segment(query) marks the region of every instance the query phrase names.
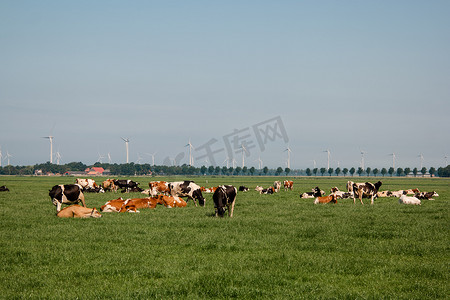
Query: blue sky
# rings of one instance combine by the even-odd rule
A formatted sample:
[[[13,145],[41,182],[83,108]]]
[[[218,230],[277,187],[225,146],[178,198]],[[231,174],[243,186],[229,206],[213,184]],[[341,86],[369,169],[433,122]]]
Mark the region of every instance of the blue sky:
[[[450,122],[448,116],[450,105],[450,1],[6,1],[0,2],[0,146],[3,154],[11,153],[10,162],[16,166],[49,161],[49,142],[43,136],[54,135],[54,152],[60,152],[63,164],[77,160],[90,165],[109,152],[113,162],[125,163],[125,146],[120,137],[130,138],[130,161],[151,162],[151,156],[144,153],[155,153],[156,165],[179,158],[179,164],[188,163],[187,145],[189,138],[196,149],[193,156],[201,157],[199,148],[214,139],[216,149],[226,149],[225,137],[238,130],[250,149],[244,161],[247,166],[257,166],[259,156],[268,167],[286,166],[287,146],[291,148],[290,168],[327,167],[327,148],[331,154],[330,167],[358,167],[364,150],[366,167],[390,167],[395,152],[398,167],[419,167],[422,153],[425,166],[442,167],[450,150]],[[256,140],[253,126],[275,118],[285,127],[285,134],[268,140],[263,148]],[[226,150],[215,154],[216,165],[222,165],[228,155]],[[237,145],[231,153],[241,166],[242,158]],[[206,163],[204,157],[195,160],[196,167]]]

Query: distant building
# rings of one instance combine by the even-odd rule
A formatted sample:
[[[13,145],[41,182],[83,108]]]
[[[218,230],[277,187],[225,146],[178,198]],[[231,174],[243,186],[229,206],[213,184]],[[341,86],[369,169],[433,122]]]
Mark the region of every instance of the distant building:
[[[102,167],[91,167],[93,168],[88,168],[85,170],[85,174],[91,176],[102,176],[105,171]]]

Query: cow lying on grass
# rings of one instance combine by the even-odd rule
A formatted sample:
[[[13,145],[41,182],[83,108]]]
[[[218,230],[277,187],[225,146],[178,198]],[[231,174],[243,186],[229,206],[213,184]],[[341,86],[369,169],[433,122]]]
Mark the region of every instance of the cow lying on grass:
[[[325,204],[329,203],[331,202],[335,204],[337,203],[336,195],[332,194],[331,195],[322,197],[317,197],[314,202],[314,204],[320,204],[318,203]]]
[[[57,217],[64,218],[99,218],[103,216],[98,212],[96,208],[87,208],[76,204],[77,205],[73,205],[66,207],[57,213]]]
[[[401,197],[400,195],[399,202],[401,204],[417,205],[421,205],[421,200],[415,197],[405,196],[407,195],[402,195]]]

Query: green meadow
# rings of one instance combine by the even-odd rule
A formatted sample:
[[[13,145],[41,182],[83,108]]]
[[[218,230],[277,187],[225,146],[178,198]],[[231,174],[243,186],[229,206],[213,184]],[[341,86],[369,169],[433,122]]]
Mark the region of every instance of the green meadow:
[[[74,177],[15,177],[1,176],[0,185],[6,185],[11,192],[0,192],[0,299],[97,299],[101,298],[118,299],[213,299],[217,298],[266,299],[449,299],[450,225],[450,180],[441,178],[406,178],[310,177],[288,178],[294,181],[294,191],[281,191],[273,195],[261,195],[253,189],[258,185],[267,187],[284,177],[133,177],[144,188],[148,188],[148,181],[159,180],[175,181],[188,179],[207,187],[227,184],[248,186],[251,191],[238,194],[233,218],[215,218],[211,194],[205,194],[206,207],[195,207],[191,200],[185,208],[167,208],[160,206],[153,210],[142,209],[140,213],[104,213],[100,219],[57,219],[48,191],[55,184],[74,183]],[[422,191],[437,191],[439,195],[434,202],[423,200],[421,206],[400,205],[397,198],[379,198],[370,206],[370,199],[364,199],[365,206],[348,199],[339,200],[337,204],[313,205],[314,199],[300,199],[299,194],[317,186],[328,192],[333,185],[344,191],[347,180],[358,182],[373,181],[383,180],[380,190],[393,190],[418,188]],[[144,197],[138,193],[127,194],[107,192],[103,194],[85,193],[87,206],[98,208],[109,200],[121,197]],[[93,178],[99,183],[105,178]]]

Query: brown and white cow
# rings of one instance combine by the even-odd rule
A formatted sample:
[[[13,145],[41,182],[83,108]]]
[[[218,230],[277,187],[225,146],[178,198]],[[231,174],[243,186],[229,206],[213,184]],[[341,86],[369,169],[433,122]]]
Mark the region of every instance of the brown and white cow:
[[[317,197],[314,202],[314,204],[320,204],[318,203],[325,204],[329,203],[331,202],[335,204],[337,203],[336,195],[332,194],[331,195],[322,197]]]
[[[158,198],[154,197],[149,197],[145,198],[137,198],[127,199],[126,204],[125,202],[120,211],[121,212],[130,211],[135,212],[139,212],[138,209],[148,208],[152,209],[156,208],[157,204],[162,204]]]
[[[273,186],[274,190],[274,192],[279,192],[281,188],[281,182],[279,181],[275,181]]]
[[[98,212],[96,208],[87,208],[76,204],[66,207],[57,213],[57,217],[66,218],[99,218],[103,216]]]
[[[120,212],[122,207],[127,200],[121,199],[123,198],[117,198],[119,199],[115,199],[107,201],[102,207],[101,205],[101,211],[104,212]]]
[[[75,184],[70,184],[66,185],[57,185],[53,186],[51,190],[49,190],[49,195],[51,198],[53,203],[56,207],[57,212],[61,211],[62,204],[76,204],[81,202],[84,207],[86,207],[84,195],[82,191],[82,186]]]
[[[163,194],[168,195],[170,194],[169,183],[165,181],[155,181],[153,182],[149,182],[150,194],[151,196],[155,196],[159,194]]]
[[[184,207],[188,204],[182,198],[175,196],[169,196],[160,194],[155,198],[158,198],[161,204],[162,204],[166,207],[170,208],[177,207]]]
[[[286,181],[283,182],[285,191],[287,191],[289,188],[289,190],[293,190],[293,181],[284,180]]]
[[[359,197],[361,204],[364,204],[362,200],[363,197],[367,198],[371,197],[371,204],[374,204],[374,199],[375,197],[376,199],[378,190],[382,183],[383,182],[379,181],[374,184],[369,182],[363,183],[365,184],[358,183],[354,183],[353,186],[353,200],[355,205],[355,196]]]
[[[103,180],[102,186],[105,191],[108,190],[116,192],[118,188],[114,183],[114,180],[112,179],[108,179],[104,181]]]
[[[76,184],[80,185],[83,189],[83,191],[96,192],[104,192],[103,188],[97,185],[95,181],[96,180],[90,179],[77,178],[76,180]]]
[[[189,199],[185,201],[187,202],[191,198],[194,202],[195,206],[198,206],[196,201],[197,199],[201,207],[205,205],[205,199],[202,194],[200,186],[196,184],[192,181],[180,181],[178,182],[173,182],[169,183],[170,193],[171,196],[186,197]]]

